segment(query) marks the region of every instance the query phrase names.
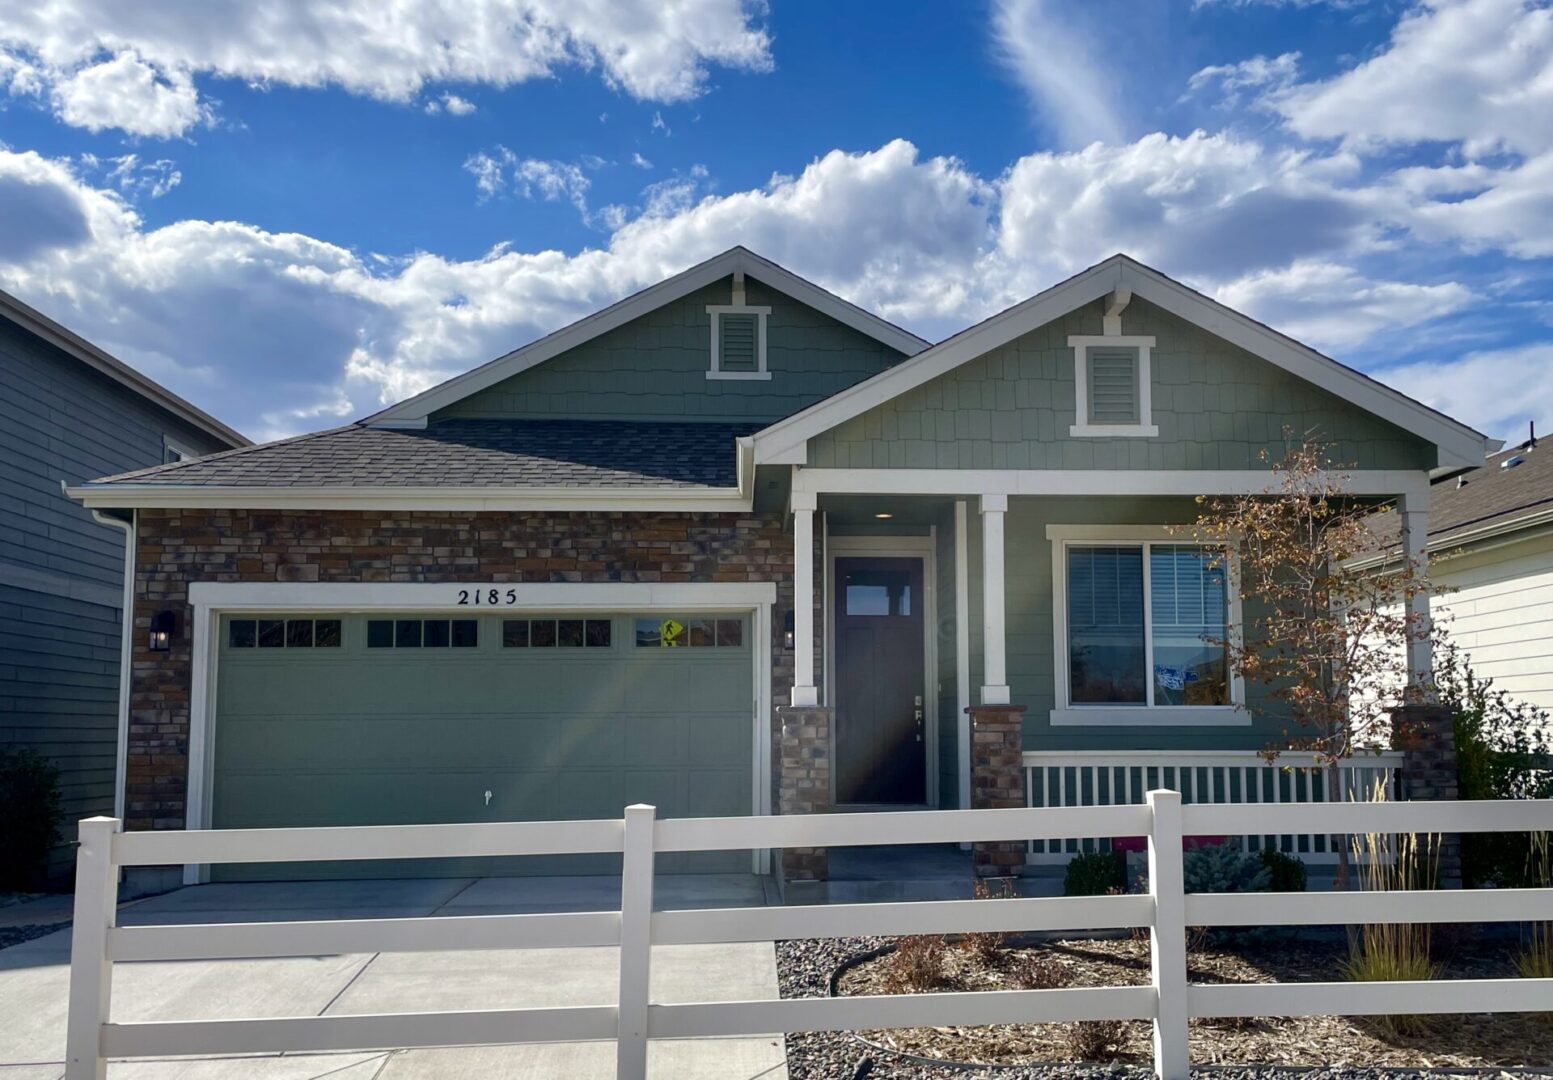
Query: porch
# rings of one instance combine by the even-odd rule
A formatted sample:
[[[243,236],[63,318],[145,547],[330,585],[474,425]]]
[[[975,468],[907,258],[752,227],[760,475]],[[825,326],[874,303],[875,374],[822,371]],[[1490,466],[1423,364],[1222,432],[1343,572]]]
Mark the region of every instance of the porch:
[[[1287,745],[1290,723],[1267,714],[1265,691],[1240,685],[1223,652],[1203,648],[1203,638],[1232,634],[1241,616],[1230,564],[1216,581],[1181,527],[1196,519],[1196,495],[1260,493],[1273,483],[1267,471],[1018,471],[799,468],[794,473],[791,503],[795,550],[792,705],[782,712],[776,780],[780,813],[891,809],[1138,804],[1151,787],[1179,789],[1188,803],[1300,803],[1366,800],[1380,787],[1388,798],[1401,797],[1402,753],[1390,750],[1344,763],[1337,791],[1310,755],[1286,754],[1271,764],[1258,755],[1272,745]],[[849,569],[882,589],[919,590],[921,657],[893,645],[864,664],[848,664]],[[903,747],[923,776],[915,798],[861,800],[849,797],[858,774],[900,772],[898,761],[854,761],[859,699],[902,711],[900,718],[876,717],[875,754]],[[1406,551],[1421,563],[1428,518],[1428,480],[1421,471],[1357,471],[1348,486],[1356,498],[1399,503]],[[1064,865],[1075,853],[1109,846],[1096,839],[1009,846],[978,873]],[[1336,863],[1332,837],[1240,837],[1246,851],[1274,847],[1317,867]],[[1130,593],[1102,599],[1134,619],[1080,613],[1076,586],[1101,571]],[[1428,639],[1420,636],[1407,650],[1410,687],[1424,686],[1432,665]],[[826,876],[819,852],[785,859],[788,880]],[[900,583],[879,585],[879,571],[897,571]],[[1427,596],[1410,600],[1426,626]],[[888,566],[891,559],[920,562],[920,570]],[[1126,650],[1114,644],[1123,629],[1133,638]],[[885,597],[883,615],[905,611]]]

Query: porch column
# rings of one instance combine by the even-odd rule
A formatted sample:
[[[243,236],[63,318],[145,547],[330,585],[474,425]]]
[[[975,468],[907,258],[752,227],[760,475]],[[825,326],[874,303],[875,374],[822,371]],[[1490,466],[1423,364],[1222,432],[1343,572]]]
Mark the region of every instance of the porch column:
[[[983,683],[980,694],[981,705],[1006,705],[1010,703],[1010,690],[1007,684],[1005,630],[1004,518],[1008,505],[1008,496],[1000,494],[987,494],[980,497],[983,543]]]
[[[794,643],[795,679],[791,702],[794,707],[813,707],[819,705],[814,668],[814,596],[813,565],[814,561],[813,522],[817,499],[813,493],[795,492],[792,496],[794,523]]]
[[[1432,629],[1429,592],[1421,591],[1407,599],[1406,608],[1409,623],[1406,650],[1406,701],[1433,701],[1432,676]],[[1402,495],[1398,505],[1403,556],[1422,579],[1428,571],[1427,541],[1429,517],[1429,489],[1425,487],[1419,491]]]

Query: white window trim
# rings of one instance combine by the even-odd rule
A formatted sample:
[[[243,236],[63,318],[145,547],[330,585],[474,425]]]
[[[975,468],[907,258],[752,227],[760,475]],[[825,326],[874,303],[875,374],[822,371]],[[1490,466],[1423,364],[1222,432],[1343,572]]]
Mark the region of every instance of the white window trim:
[[[1153,543],[1194,544],[1193,540],[1173,534],[1168,525],[1047,525],[1046,534],[1051,546],[1052,570],[1055,706],[1049,715],[1052,726],[1248,726],[1252,720],[1245,706],[1244,679],[1230,667],[1230,706],[1097,705],[1075,706],[1070,703],[1067,612],[1067,549],[1070,544],[1130,546]],[[1238,559],[1231,552],[1226,561],[1229,606],[1227,631],[1231,642],[1238,642],[1243,620]],[[1148,673],[1149,693],[1152,697],[1152,619],[1148,559],[1144,559],[1145,662]]]
[[[163,463],[168,464],[178,463],[192,459],[199,456],[185,445],[165,435],[163,436],[164,458],[170,453],[174,456],[172,461]]]
[[[1089,336],[1075,335],[1068,338],[1068,345],[1074,349],[1076,421],[1070,428],[1070,435],[1076,437],[1153,437],[1159,435],[1159,428],[1152,422],[1151,379],[1151,351],[1156,342],[1155,337],[1131,335]],[[1137,424],[1111,425],[1089,423],[1088,406],[1087,349],[1100,347],[1135,348],[1138,352],[1138,395],[1139,419]]]
[[[749,381],[770,380],[772,376],[768,369],[766,341],[767,321],[771,311],[769,306],[733,305],[710,305],[705,309],[711,317],[710,368],[705,375],[708,380],[742,380]],[[720,364],[720,317],[725,314],[753,314],[757,316],[757,370],[748,372],[736,371],[722,371]]]

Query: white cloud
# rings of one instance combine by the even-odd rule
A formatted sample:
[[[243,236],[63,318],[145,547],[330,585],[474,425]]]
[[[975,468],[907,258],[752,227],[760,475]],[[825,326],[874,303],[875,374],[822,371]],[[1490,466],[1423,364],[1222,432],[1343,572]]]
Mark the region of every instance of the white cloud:
[[[1025,90],[1042,125],[1055,133],[1066,147],[1080,147],[1095,141],[1119,143],[1124,135],[1107,66],[1094,54],[1087,36],[1077,31],[1064,20],[1072,11],[1058,8],[1047,0],[994,0],[991,28],[997,57]]]
[[[142,162],[139,155],[132,153],[101,160],[92,153],[84,153],[79,157],[84,171],[98,174],[131,199],[144,195],[154,199],[162,197],[181,183],[182,175],[172,160],[164,159]]]
[[[652,162],[647,159],[639,152],[633,152],[631,162],[635,166],[642,169],[650,169],[653,167]]]
[[[1553,344],[1544,343],[1499,350],[1475,352],[1460,359],[1430,360],[1382,369],[1375,374],[1383,381],[1445,413],[1465,419],[1480,430],[1508,441],[1524,438],[1529,421],[1539,421],[1546,427],[1549,403],[1553,401]]]
[[[428,100],[424,107],[424,112],[429,115],[435,115],[443,112],[455,116],[466,116],[475,112],[477,108],[475,104],[456,94],[449,92],[445,92],[439,97]]]
[[[146,62],[132,52],[123,52],[99,63],[77,68],[70,75],[54,80],[51,93],[57,117],[65,123],[93,131],[114,128],[133,135],[169,138],[178,136],[211,117],[209,108],[201,102],[188,72],[177,69],[168,70]]]
[[[1187,96],[1199,92],[1216,84],[1221,92],[1220,108],[1229,108],[1239,105],[1243,91],[1250,89],[1266,90],[1287,88],[1297,75],[1300,52],[1289,52],[1270,58],[1261,54],[1233,64],[1212,65],[1202,68],[1189,78]]]
[[[1360,345],[1383,332],[1403,327],[1414,327],[1459,312],[1478,299],[1469,288],[1455,282],[1424,284],[1371,280],[1347,266],[1326,262],[1300,260],[1285,268],[1254,273],[1217,288],[1216,299],[1250,315],[1307,344],[1338,354]]]
[[[57,0],[48,4],[0,5],[0,52],[9,52],[10,90],[31,93],[44,81],[52,86],[60,119],[96,130],[113,126],[138,135],[166,137],[183,134],[206,117],[192,78],[204,74],[268,85],[334,87],[388,101],[409,102],[430,82],[509,86],[573,67],[597,70],[607,84],[641,100],[676,103],[701,94],[713,64],[758,72],[771,68],[770,39],[743,0],[632,0],[601,9],[573,0],[430,0],[407,7],[368,0],[279,0],[264,4],[193,4],[159,0]]]
[[[1553,149],[1553,10],[1534,0],[1427,0],[1400,19],[1384,52],[1329,80],[1298,86],[1272,100],[1293,131],[1304,137],[1342,139],[1361,146],[1459,142],[1469,158],[1501,150],[1532,154]]]
[[[594,155],[585,155],[581,165],[559,161],[520,157],[505,146],[498,145],[491,151],[480,151],[465,161],[464,168],[473,175],[483,198],[493,197],[509,191],[522,198],[549,201],[565,200],[571,203],[586,221],[589,217],[586,195],[591,183],[583,168],[597,169],[608,163]]]

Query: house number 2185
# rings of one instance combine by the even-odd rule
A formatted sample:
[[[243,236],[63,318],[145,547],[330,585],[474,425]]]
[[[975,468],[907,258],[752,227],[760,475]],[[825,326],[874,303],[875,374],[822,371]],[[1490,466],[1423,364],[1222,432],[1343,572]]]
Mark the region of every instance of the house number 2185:
[[[477,605],[511,605],[516,603],[517,598],[516,589],[508,589],[504,593],[497,589],[493,588],[487,590],[477,589],[464,589],[458,590],[458,605],[462,606]]]

